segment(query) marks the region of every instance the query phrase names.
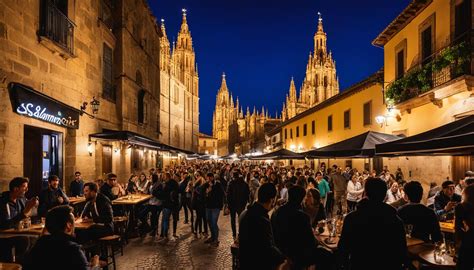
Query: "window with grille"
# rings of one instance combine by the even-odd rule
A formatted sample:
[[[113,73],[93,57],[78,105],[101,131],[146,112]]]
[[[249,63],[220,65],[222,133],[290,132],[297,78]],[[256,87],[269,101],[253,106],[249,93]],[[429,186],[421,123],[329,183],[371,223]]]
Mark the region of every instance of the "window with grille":
[[[113,83],[113,51],[111,47],[104,43],[103,46],[103,97],[111,101],[115,102],[116,96],[115,89]]]

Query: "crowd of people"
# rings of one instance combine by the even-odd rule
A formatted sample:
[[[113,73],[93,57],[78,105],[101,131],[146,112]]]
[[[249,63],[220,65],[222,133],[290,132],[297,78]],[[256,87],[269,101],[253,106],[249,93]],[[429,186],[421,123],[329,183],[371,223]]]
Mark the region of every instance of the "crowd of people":
[[[123,208],[112,206],[112,201],[128,194],[143,193],[152,196],[138,211],[138,232],[141,237],[157,237],[159,242],[165,243],[171,239],[179,239],[177,227],[183,209],[185,229],[191,231],[195,237],[211,247],[219,246],[219,230],[218,221],[222,214],[229,217],[234,240],[239,249],[240,269],[274,269],[281,266],[290,269],[303,269],[314,264],[319,269],[333,269],[337,267],[350,265],[351,269],[374,269],[383,265],[383,269],[402,269],[410,266],[410,260],[407,256],[405,225],[412,226],[411,235],[426,242],[439,242],[443,239],[438,221],[456,219],[455,238],[457,245],[458,265],[473,267],[474,263],[470,255],[473,250],[474,236],[474,174],[468,171],[464,180],[455,183],[446,179],[439,188],[433,184],[428,193],[428,205],[422,204],[424,190],[419,181],[406,181],[400,169],[393,174],[386,168],[380,173],[333,166],[327,169],[323,162],[317,169],[288,167],[274,164],[239,162],[195,161],[186,162],[162,169],[152,169],[148,172],[131,175],[126,183],[120,184],[116,174],[108,173],[105,181],[83,182],[80,172],[76,172],[68,190],[70,196],[84,196],[86,200],[84,208],[76,214],[69,205],[69,198],[59,185],[60,179],[56,176],[49,176],[48,186],[36,197],[26,201],[25,194],[28,189],[28,179],[21,177],[14,178],[10,183],[9,190],[1,195],[0,220],[0,229],[13,228],[21,220],[31,215],[37,206],[37,217],[46,217],[46,228],[49,234],[40,237],[33,248],[20,239],[1,239],[2,261],[12,261],[11,246],[19,254],[29,249],[23,260],[26,267],[41,261],[43,248],[60,241],[62,246],[73,251],[63,259],[82,265],[99,265],[97,256],[89,264],[84,255],[78,251],[75,242],[82,244],[114,233],[113,217],[123,215]],[[343,217],[344,221],[336,254],[324,249],[314,236],[328,218]],[[93,220],[94,226],[74,233],[74,222]],[[73,260],[67,256],[77,256]]]

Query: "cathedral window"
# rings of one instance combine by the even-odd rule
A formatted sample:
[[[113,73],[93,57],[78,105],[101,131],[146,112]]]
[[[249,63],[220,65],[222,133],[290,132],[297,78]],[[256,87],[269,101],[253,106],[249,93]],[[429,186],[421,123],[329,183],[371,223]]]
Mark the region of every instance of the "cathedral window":
[[[350,110],[346,110],[345,112],[344,110],[344,128],[346,129],[350,129],[351,125],[350,126],[351,119],[350,119],[351,117]]]
[[[328,118],[327,122],[328,121],[327,127],[328,125],[328,131],[332,131],[333,129],[333,119],[332,115],[329,115]]]

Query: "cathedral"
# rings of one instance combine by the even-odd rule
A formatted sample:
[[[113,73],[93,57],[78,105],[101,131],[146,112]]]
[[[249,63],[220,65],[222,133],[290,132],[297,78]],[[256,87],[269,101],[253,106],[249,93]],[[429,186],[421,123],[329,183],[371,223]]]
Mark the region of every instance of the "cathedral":
[[[186,10],[183,9],[182,23],[178,35],[177,41],[170,44],[166,32],[164,21],[162,19],[161,28],[162,36],[160,39],[160,79],[161,83],[159,124],[160,128],[160,141],[167,144],[183,149],[191,150],[197,152],[198,148],[199,130],[199,79],[191,33],[187,23]]]
[[[289,90],[289,94],[287,94],[285,103],[283,104],[282,115],[282,120],[285,121],[310,108],[339,93],[339,87],[338,78],[336,75],[336,71],[335,62],[332,57],[332,52],[328,52],[326,44],[327,36],[323,29],[321,14],[319,13],[319,19],[317,31],[314,36],[314,53],[310,53],[306,69],[306,74],[297,97],[296,87],[293,78],[291,80]]]
[[[255,153],[263,150],[265,143],[265,133],[274,128],[281,123],[281,119],[270,117],[267,110],[263,107],[259,112],[254,106],[252,114],[248,106],[245,113],[239,102],[239,98],[234,104],[234,99],[227,86],[226,77],[223,73],[221,85],[217,93],[215,110],[213,114],[213,137],[217,138],[217,155],[222,156],[234,153],[237,154]]]

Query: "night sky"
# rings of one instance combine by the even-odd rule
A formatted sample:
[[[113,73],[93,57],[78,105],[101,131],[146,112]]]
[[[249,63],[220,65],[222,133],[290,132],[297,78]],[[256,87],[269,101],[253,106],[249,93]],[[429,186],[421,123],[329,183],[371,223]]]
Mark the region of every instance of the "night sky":
[[[313,37],[317,27],[317,11],[322,13],[324,29],[328,38],[328,49],[333,52],[341,91],[373,73],[383,66],[383,50],[371,45],[372,40],[406,7],[411,0],[364,0],[360,1],[348,0],[319,1],[311,0],[148,0],[155,16],[159,19],[164,18],[168,36],[171,42],[177,36],[182,18],[181,9],[186,7],[188,22],[192,35],[200,77],[200,131],[208,134],[212,134],[212,115],[215,105],[215,97],[221,82],[221,74],[225,71],[228,86],[234,97],[238,96],[242,105],[260,109],[264,104],[272,116],[281,113],[282,104],[288,91],[290,79],[294,76],[298,92],[305,73],[309,52],[314,50]]]

